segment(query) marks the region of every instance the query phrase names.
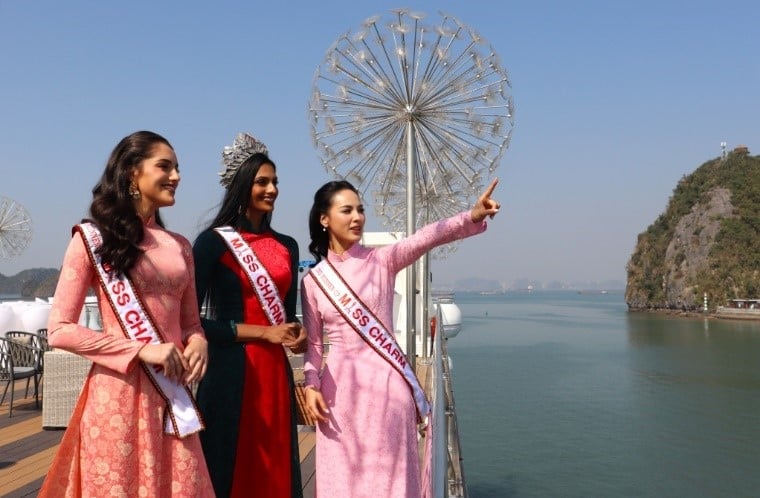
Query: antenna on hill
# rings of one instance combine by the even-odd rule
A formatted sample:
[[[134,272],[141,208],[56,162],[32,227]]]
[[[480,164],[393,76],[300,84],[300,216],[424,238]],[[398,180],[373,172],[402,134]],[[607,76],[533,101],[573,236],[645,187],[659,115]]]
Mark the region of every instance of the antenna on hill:
[[[9,259],[21,254],[27,248],[32,236],[32,222],[28,212],[22,205],[11,199],[0,196],[0,259]]]
[[[723,141],[720,143],[721,147],[721,159],[724,160],[726,159],[727,155],[727,142],[725,141]]]

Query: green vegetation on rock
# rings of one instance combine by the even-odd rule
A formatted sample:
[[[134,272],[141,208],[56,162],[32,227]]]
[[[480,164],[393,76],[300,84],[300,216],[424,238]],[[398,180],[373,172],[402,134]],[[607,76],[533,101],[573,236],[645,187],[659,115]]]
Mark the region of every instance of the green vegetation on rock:
[[[627,265],[626,301],[630,309],[696,309],[702,307],[703,293],[707,294],[710,309],[723,304],[730,298],[760,298],[760,156],[749,156],[746,150],[736,150],[725,158],[708,161],[691,174],[683,177],[678,183],[664,212],[638,238],[637,245]]]

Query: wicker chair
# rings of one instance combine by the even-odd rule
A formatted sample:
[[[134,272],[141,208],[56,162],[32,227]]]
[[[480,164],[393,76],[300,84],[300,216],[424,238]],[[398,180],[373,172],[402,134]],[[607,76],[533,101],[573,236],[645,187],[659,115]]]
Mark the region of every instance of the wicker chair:
[[[38,386],[39,374],[37,368],[36,352],[31,345],[22,343],[6,337],[7,338],[0,338],[0,381],[6,383],[2,398],[0,400],[1,405],[4,401],[10,386],[10,398],[9,417],[12,417],[13,404],[15,389],[15,381],[20,380],[27,379],[27,395],[28,391],[29,380],[33,380],[35,385],[35,405],[39,408]]]
[[[42,428],[49,429],[67,427],[69,420],[88,374],[92,366],[92,362],[81,356],[55,348],[45,353],[46,361],[46,368],[48,373],[45,388],[42,410]]]

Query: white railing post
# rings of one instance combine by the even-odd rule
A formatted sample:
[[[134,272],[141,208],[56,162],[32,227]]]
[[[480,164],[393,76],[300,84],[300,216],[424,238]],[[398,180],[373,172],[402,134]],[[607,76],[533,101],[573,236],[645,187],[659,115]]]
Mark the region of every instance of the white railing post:
[[[431,457],[432,493],[433,498],[443,498],[447,496],[446,484],[448,480],[448,451],[446,409],[447,403],[444,386],[444,375],[442,361],[442,353],[441,338],[443,334],[443,324],[440,306],[438,306],[436,317],[436,330],[433,339],[433,351],[431,367],[431,403],[432,453]]]

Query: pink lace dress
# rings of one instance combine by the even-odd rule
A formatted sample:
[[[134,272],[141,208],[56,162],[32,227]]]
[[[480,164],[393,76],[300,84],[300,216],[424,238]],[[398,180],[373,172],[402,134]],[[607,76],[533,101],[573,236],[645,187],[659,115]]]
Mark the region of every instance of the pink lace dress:
[[[305,358],[305,382],[320,389],[330,410],[327,422],[318,424],[316,452],[316,496],[328,498],[346,497],[359,498],[403,497],[414,498],[421,496],[421,484],[417,437],[416,408],[408,385],[401,375],[373,350],[343,318],[308,274],[302,281],[302,307],[304,324],[308,332],[308,348]],[[482,232],[486,229],[486,223],[473,223],[468,212],[426,226],[410,237],[392,245],[376,249],[369,249],[357,244],[340,256],[329,251],[328,258],[351,288],[389,330],[393,330],[392,318],[395,276],[402,269],[436,246]],[[330,352],[322,370],[323,328],[330,341]]]
[[[39,496],[146,497],[214,497],[199,438],[197,433],[181,439],[163,433],[163,420],[166,404],[139,364],[137,356],[141,343],[126,338],[97,281],[81,236],[77,233],[72,239],[66,252],[49,319],[49,341],[52,346],[80,354],[94,362]],[[194,285],[192,252],[189,241],[150,222],[144,226],[145,236],[140,246],[145,252],[130,273],[132,280],[165,339],[182,347],[192,340],[205,340],[200,323]],[[96,289],[103,323],[103,332],[97,332],[76,323],[89,288]]]

